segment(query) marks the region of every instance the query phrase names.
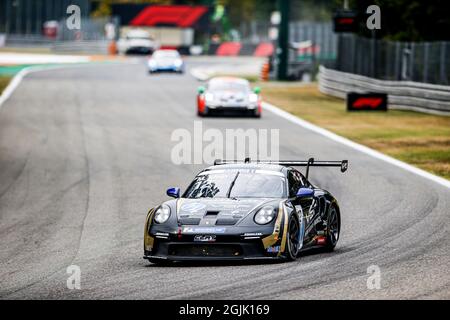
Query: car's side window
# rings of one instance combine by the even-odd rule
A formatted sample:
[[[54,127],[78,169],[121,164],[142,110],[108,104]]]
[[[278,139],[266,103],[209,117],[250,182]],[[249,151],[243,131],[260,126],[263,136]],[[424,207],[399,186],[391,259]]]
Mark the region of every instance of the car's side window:
[[[299,172],[297,172],[298,175],[301,181],[301,187],[305,187],[306,188],[311,186],[311,185],[303,175]]]
[[[290,170],[288,174],[289,194],[289,196],[290,198],[295,197],[299,189],[302,185],[302,181],[301,177],[299,173],[293,170]]]

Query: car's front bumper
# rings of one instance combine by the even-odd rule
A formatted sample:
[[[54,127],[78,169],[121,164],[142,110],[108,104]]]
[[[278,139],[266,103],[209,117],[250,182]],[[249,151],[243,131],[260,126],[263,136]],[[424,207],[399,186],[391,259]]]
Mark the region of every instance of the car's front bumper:
[[[183,67],[171,66],[156,66],[152,67],[149,67],[149,71],[152,72],[181,72],[183,69]]]
[[[248,114],[253,115],[258,112],[259,112],[258,107],[253,105],[228,105],[224,106],[220,105],[208,105],[207,103],[206,107],[208,111],[209,114],[215,114],[213,113],[222,114],[231,114],[229,115],[236,114]]]
[[[123,52],[127,54],[135,54],[133,53],[142,54],[151,54],[154,50],[154,48],[153,47],[141,46],[132,46],[122,49]]]
[[[144,258],[151,261],[162,260],[176,261],[199,260],[240,260],[263,259],[278,259],[283,257],[280,253],[280,247],[281,239],[268,245],[263,239],[271,236],[271,232],[266,232],[256,236],[248,236],[233,234],[214,234],[214,241],[195,241],[197,235],[178,235],[172,234],[163,238],[152,235],[153,241],[151,249],[147,247],[144,253]]]
[[[275,256],[264,255],[265,251],[261,243],[248,243],[225,242],[215,243],[176,242],[158,242],[158,243],[154,250],[145,252],[145,258],[150,259],[163,259],[180,261],[185,260],[236,260],[262,258],[272,258]]]

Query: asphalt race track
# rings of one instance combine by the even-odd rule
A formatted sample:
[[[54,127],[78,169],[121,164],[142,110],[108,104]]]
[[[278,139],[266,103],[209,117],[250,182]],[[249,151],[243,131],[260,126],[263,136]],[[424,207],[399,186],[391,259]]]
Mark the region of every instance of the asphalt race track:
[[[165,191],[170,185],[185,188],[202,165],[173,165],[170,156],[174,143],[169,140],[173,130],[179,128],[194,129],[196,88],[199,84],[191,75],[148,75],[143,63],[108,64],[34,72],[26,77],[0,111],[0,298],[113,299],[239,299],[243,298],[292,299],[450,298],[450,190],[438,184],[339,144],[268,112],[260,119],[232,118],[208,118],[203,120],[203,128],[280,128],[281,158],[289,159],[313,157],[324,160],[350,159],[349,171],[342,175],[337,168],[315,168],[311,169],[312,181],[331,191],[340,201],[343,224],[340,241],[334,253],[303,255],[294,263],[192,264],[157,267],[142,259],[144,219],[149,208],[166,199]],[[66,268],[73,264],[81,267],[81,290],[68,290]],[[368,290],[368,267],[375,264],[381,269],[381,289]]]

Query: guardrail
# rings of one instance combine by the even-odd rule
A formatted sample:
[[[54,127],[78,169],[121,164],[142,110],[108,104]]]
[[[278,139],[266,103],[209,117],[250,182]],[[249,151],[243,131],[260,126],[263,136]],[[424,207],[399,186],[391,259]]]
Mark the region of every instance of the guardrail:
[[[52,44],[52,51],[57,52],[84,53],[87,54],[108,54],[108,47],[111,41],[105,40],[85,40],[81,41],[58,41]]]
[[[394,81],[380,80],[330,69],[320,66],[319,71],[319,90],[323,93],[345,99],[348,92],[380,92],[388,94],[388,107],[392,109],[411,110],[420,112],[450,116],[450,86],[437,85],[407,81]]]
[[[41,35],[7,35],[5,42],[6,47],[28,48],[28,47],[45,49],[56,52],[69,53],[103,54],[107,54],[110,41],[105,39],[89,40],[64,40],[48,39]]]

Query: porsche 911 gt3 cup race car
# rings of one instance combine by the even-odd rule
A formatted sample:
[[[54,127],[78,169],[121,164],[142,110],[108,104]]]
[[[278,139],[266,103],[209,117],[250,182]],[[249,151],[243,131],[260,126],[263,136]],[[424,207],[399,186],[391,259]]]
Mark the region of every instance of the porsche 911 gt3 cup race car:
[[[315,248],[332,251],[337,244],[341,227],[340,210],[337,200],[327,191],[311,184],[307,178],[310,167],[340,167],[342,172],[347,171],[348,161],[316,161],[312,158],[306,161],[251,162],[249,158],[242,162],[216,160],[215,165],[207,168],[196,176],[181,197],[179,188],[169,188],[166,194],[176,199],[167,201],[149,211],[146,219],[144,238],[144,258],[155,263],[164,263],[170,261],[197,260],[223,260],[274,259],[295,260],[300,251]],[[306,166],[306,176],[293,167]]]
[[[260,88],[256,87],[252,90],[248,80],[240,78],[228,77],[216,77],[209,80],[206,86],[201,86],[198,88],[197,101],[197,114],[200,116],[205,116],[213,114],[236,114],[236,113],[249,115],[260,118],[262,109],[261,104]]]
[[[184,63],[180,55],[177,50],[165,49],[157,50],[152,54],[148,61],[148,67],[149,73],[164,72],[169,72],[184,73]]]

